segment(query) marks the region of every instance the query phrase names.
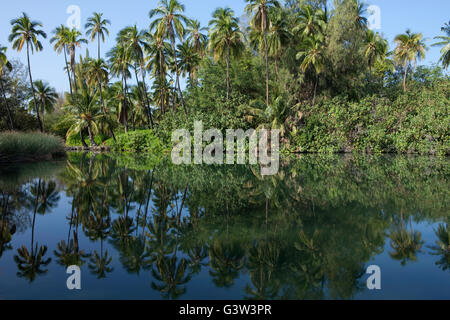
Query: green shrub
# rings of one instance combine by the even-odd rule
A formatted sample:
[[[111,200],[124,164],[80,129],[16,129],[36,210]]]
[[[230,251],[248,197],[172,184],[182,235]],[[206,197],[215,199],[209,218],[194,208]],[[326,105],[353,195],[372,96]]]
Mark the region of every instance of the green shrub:
[[[107,140],[104,144],[118,151],[131,152],[156,153],[162,153],[164,149],[163,145],[160,139],[156,136],[152,130],[136,130],[138,131],[133,131],[123,134],[118,135],[115,142],[111,139]]]
[[[36,132],[25,133],[13,132],[4,132],[0,134],[0,162],[14,162],[38,160],[43,160],[60,156],[65,155],[65,148],[62,139],[55,136]]]
[[[81,139],[79,134],[78,134],[70,136],[67,140],[65,144],[69,147],[78,147],[82,146]],[[100,134],[96,136],[95,135],[94,139],[97,145],[102,145],[110,137]],[[89,146],[91,146],[91,144],[88,137],[84,136],[85,143]]]

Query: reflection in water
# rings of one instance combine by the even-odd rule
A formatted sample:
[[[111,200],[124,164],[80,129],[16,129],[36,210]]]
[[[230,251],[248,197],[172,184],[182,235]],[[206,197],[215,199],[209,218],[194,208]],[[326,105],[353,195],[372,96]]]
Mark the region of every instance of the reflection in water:
[[[262,178],[256,168],[241,166],[210,166],[174,167],[168,162],[155,163],[152,159],[127,156],[117,158],[103,155],[71,154],[67,163],[47,164],[44,169],[38,165],[27,165],[0,174],[0,266],[12,264],[4,253],[13,250],[17,276],[33,283],[39,275],[42,279],[51,277],[52,258],[60,268],[72,265],[86,265],[101,287],[99,279],[118,281],[116,273],[122,271],[146,280],[146,290],[157,292],[160,298],[171,299],[197,297],[194,286],[215,287],[205,298],[214,298],[227,290],[234,290],[236,299],[352,299],[365,292],[365,271],[369,263],[386,254],[392,262],[405,268],[421,262],[424,256],[435,257],[437,267],[429,271],[450,270],[450,253],[448,159],[389,157],[358,157],[354,158],[310,156],[286,161],[276,176]],[[39,222],[51,213],[52,220],[64,215],[65,223],[55,223],[54,227],[65,233],[56,243],[38,244],[54,238],[39,231]],[[427,245],[419,226],[423,221],[434,227],[435,239]],[[13,241],[19,234],[29,237],[29,246]]]

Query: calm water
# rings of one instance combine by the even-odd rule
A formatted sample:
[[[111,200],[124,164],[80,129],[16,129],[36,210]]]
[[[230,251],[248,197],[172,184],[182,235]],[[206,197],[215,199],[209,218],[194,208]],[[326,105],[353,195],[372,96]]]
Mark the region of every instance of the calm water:
[[[0,169],[0,299],[450,299],[450,212],[449,159],[415,157],[331,157],[309,156],[285,161],[278,175],[262,179],[257,168],[242,166],[212,166],[174,167],[168,162],[130,156],[118,157],[71,154],[68,161],[24,165]],[[80,264],[82,272],[82,291],[68,291],[66,267]],[[379,265],[382,272],[382,291],[368,291],[366,269],[371,265]]]

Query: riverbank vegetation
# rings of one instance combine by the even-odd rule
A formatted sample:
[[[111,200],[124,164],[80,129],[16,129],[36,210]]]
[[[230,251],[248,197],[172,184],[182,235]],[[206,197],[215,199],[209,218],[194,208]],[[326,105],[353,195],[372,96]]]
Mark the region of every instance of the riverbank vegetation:
[[[0,163],[37,161],[42,160],[50,160],[60,158],[65,156],[65,148],[63,140],[54,136],[37,132],[26,133],[12,132],[0,132]]]
[[[102,44],[110,35],[108,30],[112,22],[98,12],[89,18],[84,31],[60,26],[54,29],[50,39],[51,47],[64,58],[69,91],[59,97],[45,81],[34,81],[29,57],[48,47],[42,23],[34,21],[25,14],[12,22],[11,41],[13,51],[27,50],[27,67],[16,61],[8,61],[5,47],[1,47],[1,129],[45,131],[66,139],[68,145],[93,146],[109,145],[117,150],[145,152],[157,152],[159,141],[168,148],[173,129],[192,128],[194,121],[203,121],[205,129],[250,128],[269,128],[281,130],[283,149],[289,152],[330,152],[409,153],[448,155],[450,151],[449,133],[450,115],[449,77],[445,71],[449,64],[449,24],[444,25],[436,41],[427,41],[418,30],[401,32],[393,39],[388,39],[369,29],[366,8],[359,0],[338,0],[330,6],[323,0],[304,1],[246,0],[246,14],[240,19],[230,8],[219,8],[213,12],[208,26],[203,26],[193,17],[186,17],[183,4],[176,0],[163,0],[153,9],[149,9],[149,29],[141,30],[134,26],[127,26],[117,34],[114,48],[108,52],[102,52]],[[443,48],[439,65],[417,66],[425,58],[429,44]],[[87,41],[97,42],[98,49],[95,55],[81,54]],[[390,48],[387,40],[393,40],[396,46]]]

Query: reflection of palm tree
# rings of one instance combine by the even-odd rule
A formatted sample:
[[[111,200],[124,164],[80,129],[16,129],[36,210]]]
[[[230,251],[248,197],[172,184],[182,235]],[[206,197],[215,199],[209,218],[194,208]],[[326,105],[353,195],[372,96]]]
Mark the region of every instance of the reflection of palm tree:
[[[435,263],[443,270],[450,270],[450,229],[448,224],[441,224],[435,232],[437,237],[438,237],[438,241],[436,241],[436,246],[429,247],[433,250],[433,255],[440,256],[440,260]]]
[[[90,260],[89,268],[93,274],[97,275],[97,278],[100,279],[106,278],[106,274],[109,273],[113,272],[113,268],[109,267],[112,261],[112,257],[110,257],[108,251],[107,251],[103,253],[103,239],[101,242],[101,250],[100,254],[99,254],[96,249]]]
[[[20,277],[25,278],[32,282],[34,281],[37,275],[42,275],[47,273],[48,271],[41,268],[47,266],[51,262],[51,258],[43,259],[47,251],[47,246],[40,246],[38,250],[38,243],[32,249],[30,253],[27,248],[23,246],[17,250],[18,254],[14,256],[14,260],[18,266],[19,272],[16,274]]]
[[[391,243],[391,247],[395,250],[390,253],[391,258],[401,261],[402,266],[406,265],[408,261],[417,261],[417,257],[416,255],[420,250],[422,248],[423,242],[421,239],[421,233],[413,230],[410,231],[403,227],[397,227],[390,235]]]
[[[177,299],[186,292],[186,288],[184,285],[190,281],[191,275],[185,275],[187,268],[187,262],[185,259],[181,259],[178,264],[176,254],[172,257],[161,256],[157,259],[156,268],[152,268],[152,276],[158,281],[163,283],[159,284],[152,282],[152,289],[160,291],[163,297],[169,299]]]
[[[240,271],[244,266],[245,261],[244,260],[245,252],[239,241],[226,240],[222,241],[215,239],[209,251],[210,261],[210,275],[214,278],[213,281],[218,287],[230,287],[234,284],[234,280],[238,277]]]
[[[77,232],[74,232],[74,239],[71,239],[68,244],[64,239],[57,245],[57,250],[54,251],[55,256],[58,258],[57,261],[60,265],[67,267],[73,265],[81,266],[85,264],[85,259],[91,255],[82,250],[80,250],[78,241]]]
[[[151,262],[149,258],[150,257],[150,253],[146,251],[146,245],[144,237],[136,237],[138,238],[133,237],[129,242],[129,243],[125,250],[124,254],[120,259],[124,267],[128,273],[133,274],[140,274],[141,269],[145,270],[148,269]]]
[[[2,193],[2,197],[0,199],[0,209],[1,217],[0,224],[0,259],[4,251],[12,249],[12,246],[8,244],[11,242],[12,238],[16,231],[16,226],[11,224],[8,218],[9,214],[11,214],[10,207],[10,196],[7,192],[6,195]]]

